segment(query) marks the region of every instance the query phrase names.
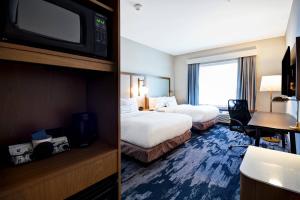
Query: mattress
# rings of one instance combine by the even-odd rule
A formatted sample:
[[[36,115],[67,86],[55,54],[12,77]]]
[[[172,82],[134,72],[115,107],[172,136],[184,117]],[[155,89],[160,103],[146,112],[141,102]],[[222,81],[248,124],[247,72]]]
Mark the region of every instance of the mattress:
[[[189,115],[192,119],[193,123],[195,122],[199,122],[202,123],[207,122],[213,120],[217,118],[219,114],[219,110],[217,107],[208,105],[193,106],[191,105],[184,104],[180,105],[160,108],[156,111],[171,113],[177,113]]]
[[[121,149],[122,153],[126,155],[134,158],[142,162],[147,163],[151,162],[155,160],[161,156],[169,152],[173,149],[182,144],[191,138],[191,134],[190,129],[183,134],[176,137],[168,140],[157,145],[151,148],[143,148],[124,141],[121,141]]]
[[[121,115],[121,140],[140,147],[145,148],[150,148],[155,146],[161,143],[178,136],[182,134],[191,129],[192,125],[192,118],[188,115],[169,113],[164,113],[149,111],[143,111],[139,112]]]

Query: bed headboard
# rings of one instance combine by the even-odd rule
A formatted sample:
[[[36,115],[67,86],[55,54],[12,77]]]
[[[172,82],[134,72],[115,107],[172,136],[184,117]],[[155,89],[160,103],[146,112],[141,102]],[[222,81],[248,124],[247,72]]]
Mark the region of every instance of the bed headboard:
[[[148,76],[146,79],[146,86],[148,89],[148,97],[157,97],[166,96],[170,96],[170,78],[164,77],[152,76]]]
[[[143,74],[124,72],[121,72],[121,83],[120,92],[121,98],[129,98],[133,97],[137,98],[139,106],[148,108],[147,107],[147,100],[148,99],[143,96],[139,96],[138,91],[139,85],[139,81],[137,80],[143,80],[146,88],[148,89],[147,97],[153,97],[170,96],[170,78],[168,77],[157,76],[153,75]]]

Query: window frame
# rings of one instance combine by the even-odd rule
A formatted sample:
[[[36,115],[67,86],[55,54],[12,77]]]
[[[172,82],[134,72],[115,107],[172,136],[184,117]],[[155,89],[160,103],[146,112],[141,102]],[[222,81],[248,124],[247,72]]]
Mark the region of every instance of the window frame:
[[[199,105],[212,105],[217,107],[221,110],[226,111],[228,110],[228,108],[225,104],[224,106],[222,105],[206,104],[200,103],[201,101],[200,82],[200,78],[201,68],[206,67],[219,65],[232,63],[235,62],[236,62],[237,66],[236,77],[236,87],[235,98],[237,98],[238,82],[238,77],[239,69],[238,58],[233,58],[231,59],[221,60],[208,62],[200,63],[199,76]]]

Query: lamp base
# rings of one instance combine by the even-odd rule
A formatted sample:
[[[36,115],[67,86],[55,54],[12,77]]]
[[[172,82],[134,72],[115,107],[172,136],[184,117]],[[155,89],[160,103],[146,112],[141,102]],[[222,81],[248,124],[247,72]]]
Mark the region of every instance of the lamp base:
[[[295,126],[290,126],[290,128],[296,130],[296,131],[300,131],[300,123],[298,122],[297,121]]]

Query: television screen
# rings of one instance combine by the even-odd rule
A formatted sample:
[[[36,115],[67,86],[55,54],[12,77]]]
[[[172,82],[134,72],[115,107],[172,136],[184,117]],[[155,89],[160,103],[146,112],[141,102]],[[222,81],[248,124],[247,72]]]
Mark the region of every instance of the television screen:
[[[290,47],[288,47],[286,52],[283,58],[282,63],[282,82],[281,91],[282,95],[290,96],[289,95],[289,76],[288,78],[290,71],[289,73],[290,65]]]

